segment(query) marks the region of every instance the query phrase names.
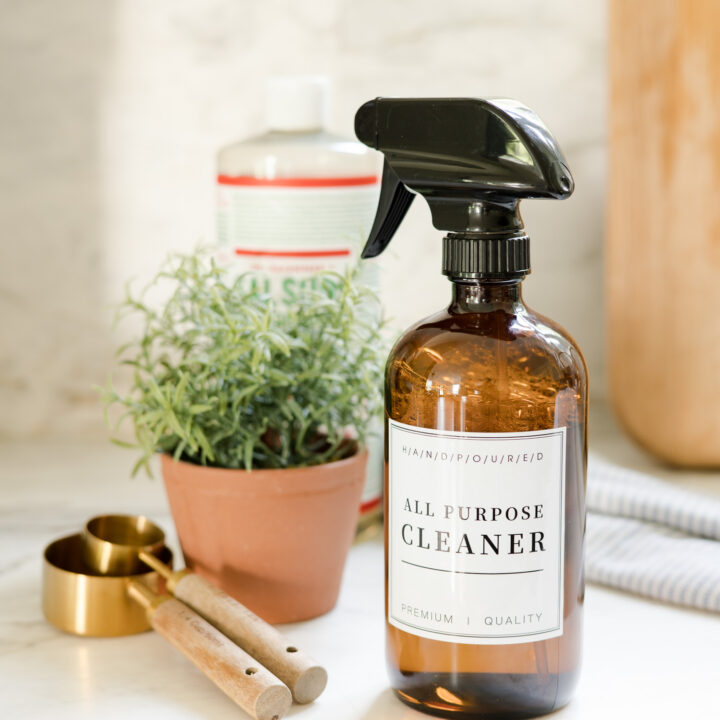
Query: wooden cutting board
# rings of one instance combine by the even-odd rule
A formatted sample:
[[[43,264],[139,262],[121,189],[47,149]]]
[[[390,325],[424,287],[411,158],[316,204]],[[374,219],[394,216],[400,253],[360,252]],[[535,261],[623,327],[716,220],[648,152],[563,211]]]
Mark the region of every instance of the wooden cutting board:
[[[610,175],[606,270],[610,386],[613,405],[624,426],[639,443],[664,460],[683,466],[720,466],[720,1],[714,0],[610,0]]]

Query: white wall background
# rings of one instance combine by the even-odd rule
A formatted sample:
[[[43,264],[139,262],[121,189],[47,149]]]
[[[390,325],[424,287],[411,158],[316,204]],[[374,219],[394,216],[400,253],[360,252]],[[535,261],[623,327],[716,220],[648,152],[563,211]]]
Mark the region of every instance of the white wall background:
[[[314,0],[15,0],[0,0],[0,231],[0,435],[9,436],[102,434],[104,430],[93,384],[105,381],[117,337],[111,331],[112,307],[129,277],[148,278],[169,249],[188,250],[213,233],[214,157],[217,147],[263,129],[263,86],[268,73],[326,72],[335,85],[331,129],[350,136],[354,111],[363,101],[378,95],[503,95],[516,97],[535,109],[559,139],[576,180],[576,193],[567,202],[526,201],[523,214],[532,238],[533,273],[526,283],[526,298],[533,307],[563,324],[580,342],[589,363],[594,396],[603,394],[602,246],[605,162],[605,3],[601,0]],[[442,307],[450,287],[440,273],[440,233],[432,229],[427,208],[418,201],[382,263],[388,311],[402,327]]]

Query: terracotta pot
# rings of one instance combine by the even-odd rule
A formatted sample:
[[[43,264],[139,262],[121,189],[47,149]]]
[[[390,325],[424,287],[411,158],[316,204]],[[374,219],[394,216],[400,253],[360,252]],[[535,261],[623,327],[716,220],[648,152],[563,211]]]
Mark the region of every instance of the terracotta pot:
[[[336,603],[347,553],[353,540],[364,481],[367,456],[365,451],[345,460],[306,468],[248,471],[203,467],[162,456],[162,471],[169,502],[187,567],[211,581],[270,623],[293,622],[318,616],[332,609]]]

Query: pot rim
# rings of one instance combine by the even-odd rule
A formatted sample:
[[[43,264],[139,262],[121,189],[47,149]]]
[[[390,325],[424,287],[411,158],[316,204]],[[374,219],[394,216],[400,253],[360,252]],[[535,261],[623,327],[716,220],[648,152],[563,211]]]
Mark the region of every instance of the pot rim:
[[[368,450],[366,444],[349,457],[330,462],[311,465],[282,468],[258,468],[249,471],[243,468],[227,468],[188,462],[181,459],[175,460],[170,452],[158,452],[163,464],[168,463],[173,463],[190,468],[196,468],[205,472],[230,473],[241,473],[248,476],[255,474],[281,474],[291,472],[311,472],[319,468],[334,468],[341,469],[345,466],[354,464],[368,455]]]

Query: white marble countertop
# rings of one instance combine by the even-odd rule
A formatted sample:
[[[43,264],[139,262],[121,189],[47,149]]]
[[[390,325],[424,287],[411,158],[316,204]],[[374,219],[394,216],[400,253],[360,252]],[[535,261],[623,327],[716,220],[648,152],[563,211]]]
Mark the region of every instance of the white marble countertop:
[[[114,639],[79,638],[61,633],[45,622],[39,605],[42,548],[56,537],[78,530],[89,516],[106,512],[148,513],[174,537],[161,481],[127,478],[133,454],[103,443],[60,443],[0,445],[0,687],[3,718],[74,718],[194,718],[217,719],[245,716],[195,668],[154,633]],[[574,701],[552,717],[564,720],[628,720],[720,717],[720,617],[652,602],[592,585],[586,593],[584,672]],[[287,634],[327,665],[331,677],[326,692],[312,706],[294,706],[289,716],[311,720],[411,720],[425,716],[399,703],[388,689],[384,666],[382,548],[378,541],[369,541],[352,548],[337,608],[322,618],[284,628]],[[604,410],[598,409],[591,424],[591,453],[648,472],[720,498],[720,473],[675,473],[657,467],[621,435]]]

